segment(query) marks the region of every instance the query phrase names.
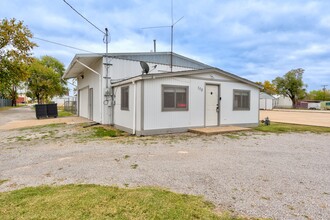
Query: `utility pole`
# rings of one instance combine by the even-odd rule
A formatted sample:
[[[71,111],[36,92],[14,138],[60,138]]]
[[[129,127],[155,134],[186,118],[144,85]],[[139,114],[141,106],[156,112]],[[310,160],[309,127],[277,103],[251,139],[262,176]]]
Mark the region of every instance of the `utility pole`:
[[[322,85],[323,89],[322,89],[324,93],[324,96],[323,101],[325,101],[326,93],[326,87],[329,85]]]
[[[106,75],[102,78],[105,78],[106,82],[106,90],[105,95],[106,101],[104,103],[106,106],[110,101],[109,109],[110,107],[110,119],[109,124],[112,125],[113,125],[114,119],[113,114],[114,116],[114,94],[112,90],[111,76],[110,76],[109,72],[109,68],[111,65],[109,62],[109,54],[108,49],[109,39],[109,35],[108,28],[105,28],[105,36],[104,43],[106,44],[105,63],[103,63],[105,67],[106,71]],[[106,97],[109,97],[110,100],[106,100],[109,99]]]
[[[106,80],[106,91],[104,95],[106,99],[103,103],[104,105],[108,105],[109,102],[108,97],[110,98],[110,125],[113,125],[113,119],[114,105],[113,107],[114,101],[114,95],[112,89],[111,82],[111,78],[109,75],[109,66],[111,65],[109,62],[108,48],[109,40],[109,35],[108,30],[106,27],[104,32],[103,30],[102,30],[89,20],[83,15],[78,11],[70,4],[65,0],[62,1],[66,4],[81,17],[87,22],[104,35],[104,36],[103,40],[106,45],[105,63],[102,63],[105,65],[106,71],[106,76],[104,77]],[[101,122],[103,116],[101,114]]]

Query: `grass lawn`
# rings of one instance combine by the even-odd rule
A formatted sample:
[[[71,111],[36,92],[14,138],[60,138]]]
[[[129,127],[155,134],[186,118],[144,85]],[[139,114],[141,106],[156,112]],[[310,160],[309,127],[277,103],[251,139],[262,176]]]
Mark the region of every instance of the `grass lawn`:
[[[228,214],[220,215],[214,212],[214,205],[208,202],[204,201],[201,197],[183,194],[177,194],[163,189],[147,187],[131,189],[94,185],[66,185],[53,187],[48,186],[30,187],[14,191],[0,193],[0,213],[1,219],[247,219],[233,217]]]
[[[75,115],[70,112],[62,110],[59,109],[58,112],[58,117],[66,117],[73,116]]]
[[[330,128],[326,127],[311,126],[305,125],[288,124],[284,123],[270,122],[272,123],[268,126],[264,125],[265,124],[260,124],[258,127],[254,128],[255,130],[265,132],[281,133],[290,132],[306,132],[321,133],[325,133],[330,132]]]
[[[123,136],[126,133],[124,132],[114,128],[110,127],[96,126],[98,127],[92,127],[92,131],[93,131],[92,135],[89,137],[94,138],[113,137]]]

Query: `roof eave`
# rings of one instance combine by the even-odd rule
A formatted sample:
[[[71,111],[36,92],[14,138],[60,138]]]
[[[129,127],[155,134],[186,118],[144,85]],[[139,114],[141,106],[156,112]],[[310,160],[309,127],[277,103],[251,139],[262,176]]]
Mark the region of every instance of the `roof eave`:
[[[209,71],[214,71],[225,75],[229,77],[245,83],[261,89],[264,87],[251,81],[235,75],[219,69],[217,68],[206,68],[208,69],[191,70],[176,72],[168,72],[160,74],[150,74],[137,76],[114,83],[113,86],[117,86],[130,83],[134,81],[137,81],[151,79],[169,77],[192,75],[203,73],[207,73]]]

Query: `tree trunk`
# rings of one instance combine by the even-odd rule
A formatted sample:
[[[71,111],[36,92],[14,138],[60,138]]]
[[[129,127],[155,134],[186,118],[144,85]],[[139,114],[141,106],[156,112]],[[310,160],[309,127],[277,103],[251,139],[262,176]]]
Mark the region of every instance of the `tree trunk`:
[[[17,96],[16,93],[16,89],[14,85],[13,84],[11,93],[12,107],[13,107],[17,105],[16,100]]]
[[[37,100],[38,104],[41,104],[40,96],[38,95],[36,95]]]
[[[295,109],[296,109],[296,100],[294,99],[292,99],[292,108]]]

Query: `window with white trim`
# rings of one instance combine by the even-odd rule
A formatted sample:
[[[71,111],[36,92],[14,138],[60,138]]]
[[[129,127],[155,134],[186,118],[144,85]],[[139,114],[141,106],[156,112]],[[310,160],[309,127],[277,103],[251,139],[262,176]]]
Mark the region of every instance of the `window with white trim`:
[[[233,110],[250,110],[250,91],[248,90],[233,90]]]
[[[180,86],[166,85],[162,85],[162,111],[187,111],[188,109],[188,86]]]
[[[125,86],[127,87],[121,87],[121,110],[129,110],[129,86]]]

